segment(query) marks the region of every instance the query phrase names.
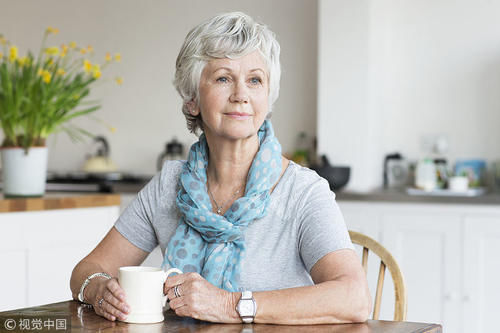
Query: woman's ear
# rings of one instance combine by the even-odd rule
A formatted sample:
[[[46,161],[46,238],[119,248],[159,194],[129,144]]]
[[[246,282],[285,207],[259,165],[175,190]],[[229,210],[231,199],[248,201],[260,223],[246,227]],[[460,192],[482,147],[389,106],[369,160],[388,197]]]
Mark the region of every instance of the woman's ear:
[[[193,116],[198,116],[199,112],[199,110],[196,104],[192,99],[191,101],[187,102],[186,105],[190,114]]]

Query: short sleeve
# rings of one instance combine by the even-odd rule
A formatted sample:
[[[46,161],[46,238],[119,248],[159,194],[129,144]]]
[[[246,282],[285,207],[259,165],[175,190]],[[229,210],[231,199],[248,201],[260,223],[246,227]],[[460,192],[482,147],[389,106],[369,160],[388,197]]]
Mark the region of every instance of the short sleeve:
[[[157,208],[159,200],[161,196],[160,189],[160,172],[152,178],[152,179],[138,194],[136,197],[120,216],[114,226],[121,234],[133,244],[146,252],[150,252],[159,244],[152,224],[154,214]]]
[[[309,186],[304,192],[300,201],[297,206],[297,216],[299,220],[299,239],[298,244],[299,248],[299,252],[308,272],[310,271],[317,261],[327,254],[334,251],[347,248],[352,249],[354,248],[351,241],[341,212],[335,200],[335,194],[331,191],[327,182],[323,179],[319,179]]]

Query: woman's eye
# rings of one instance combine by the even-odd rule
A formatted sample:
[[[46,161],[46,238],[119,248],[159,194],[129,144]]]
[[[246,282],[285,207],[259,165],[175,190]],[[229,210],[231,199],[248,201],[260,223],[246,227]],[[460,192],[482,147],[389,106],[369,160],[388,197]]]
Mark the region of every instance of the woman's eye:
[[[262,82],[261,78],[257,77],[255,77],[250,80],[252,84],[258,84],[262,83]]]
[[[216,80],[217,82],[226,83],[228,82],[228,78],[226,77],[221,77]]]

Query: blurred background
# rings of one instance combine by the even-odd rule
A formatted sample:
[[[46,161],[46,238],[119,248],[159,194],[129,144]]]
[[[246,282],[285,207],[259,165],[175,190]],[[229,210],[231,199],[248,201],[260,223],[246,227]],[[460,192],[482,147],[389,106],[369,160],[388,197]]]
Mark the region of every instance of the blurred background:
[[[300,0],[212,1],[116,1],[21,1],[0,0],[0,32],[19,47],[21,53],[38,48],[44,30],[48,25],[59,28],[60,34],[50,37],[48,44],[59,45],[73,40],[83,46],[90,45],[95,49],[94,60],[103,59],[106,52],[121,52],[122,62],[107,70],[104,80],[119,75],[125,79],[120,87],[111,82],[92,88],[92,98],[102,101],[102,108],[95,115],[100,121],[85,118],[74,121],[96,135],[103,135],[109,143],[111,157],[120,171],[144,175],[154,175],[158,157],[174,137],[184,146],[184,155],[197,137],[187,132],[181,109],[181,100],[172,84],[175,60],[184,38],[193,26],[217,13],[238,10],[243,11],[270,26],[281,44],[282,77],[280,94],[272,119],[284,151],[291,157],[300,149],[309,149],[309,164],[319,155],[325,154],[332,164],[350,166],[351,172],[347,190],[369,191],[383,186],[384,157],[398,152],[404,161],[415,164],[422,158],[444,158],[451,173],[457,160],[479,159],[485,162],[489,175],[493,173],[493,163],[500,155],[496,142],[500,142],[500,56],[500,32],[498,25],[499,1],[401,1],[391,0],[369,1],[304,1]],[[81,170],[86,159],[97,150],[92,140],[74,145],[65,134],[50,137],[49,172],[72,172]]]
[[[304,131],[311,135],[316,135],[317,95],[317,31],[318,5],[316,1],[177,1],[67,1],[26,1],[0,0],[0,32],[19,47],[19,53],[23,54],[29,49],[38,49],[43,33],[47,26],[57,27],[60,31],[57,35],[49,37],[48,45],[58,45],[74,41],[83,46],[91,45],[95,51],[94,60],[103,62],[106,52],[121,53],[122,59],[121,63],[109,67],[103,75],[105,81],[107,76],[111,81],[92,88],[92,97],[102,101],[102,108],[94,115],[116,130],[113,134],[105,124],[88,119],[76,119],[77,123],[94,134],[105,136],[109,143],[111,157],[121,171],[153,175],[156,171],[157,158],[165,148],[165,144],[175,137],[183,144],[186,154],[189,147],[197,138],[187,130],[185,119],[181,112],[181,99],[172,85],[176,58],[185,37],[191,28],[203,21],[221,12],[240,10],[267,24],[276,33],[282,49],[282,66],[281,95],[276,104],[272,120],[284,151],[293,151],[297,133]],[[71,171],[82,170],[87,154],[93,153],[94,146],[91,141],[74,145],[65,133],[50,138],[49,151],[49,171]],[[117,86],[112,79],[116,75],[123,77],[123,85]]]

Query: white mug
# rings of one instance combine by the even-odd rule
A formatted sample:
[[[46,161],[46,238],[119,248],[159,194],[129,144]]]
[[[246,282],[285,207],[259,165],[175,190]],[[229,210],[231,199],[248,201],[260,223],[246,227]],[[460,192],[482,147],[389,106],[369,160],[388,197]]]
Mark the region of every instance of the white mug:
[[[172,268],[166,271],[156,267],[131,266],[119,267],[119,275],[118,282],[125,293],[126,301],[130,308],[128,315],[124,322],[133,323],[156,323],[164,320],[163,311],[167,298],[163,293],[163,286],[168,276],[174,273],[182,274],[182,271],[176,268]]]

